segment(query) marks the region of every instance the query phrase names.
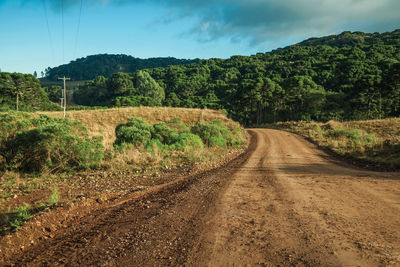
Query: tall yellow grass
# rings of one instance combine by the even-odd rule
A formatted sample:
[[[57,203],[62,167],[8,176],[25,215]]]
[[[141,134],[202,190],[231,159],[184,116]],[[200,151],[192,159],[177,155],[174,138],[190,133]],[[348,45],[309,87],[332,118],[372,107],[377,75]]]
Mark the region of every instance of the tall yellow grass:
[[[114,108],[102,110],[67,111],[67,118],[80,121],[87,126],[90,135],[99,135],[104,137],[103,142],[106,147],[111,147],[115,139],[115,128],[118,124],[127,122],[127,119],[131,117],[139,117],[144,119],[153,124],[158,122],[167,121],[174,118],[178,118],[188,125],[195,125],[200,119],[204,122],[215,120],[219,120],[228,126],[239,126],[238,124],[229,119],[222,113],[218,111],[209,109],[204,110],[201,117],[202,110],[200,109],[179,108],[165,107],[130,107],[128,108]],[[56,111],[58,112],[37,112],[37,114],[45,114],[52,117],[61,118],[63,117],[63,112]]]

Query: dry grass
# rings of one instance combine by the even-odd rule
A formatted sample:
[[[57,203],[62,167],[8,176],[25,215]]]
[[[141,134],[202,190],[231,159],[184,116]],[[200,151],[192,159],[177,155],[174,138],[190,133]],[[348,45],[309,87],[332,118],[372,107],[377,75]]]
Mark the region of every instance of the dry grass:
[[[140,117],[152,124],[157,122],[166,121],[174,118],[178,118],[188,125],[193,125],[197,123],[201,117],[203,122],[205,121],[220,120],[226,125],[230,125],[235,124],[232,120],[228,119],[224,114],[218,111],[209,109],[203,111],[203,116],[201,116],[202,109],[177,108],[165,107],[131,107],[129,108],[116,108],[101,110],[92,110],[70,111],[67,112],[67,117],[73,120],[78,120],[82,122],[86,125],[90,134],[103,136],[103,141],[106,148],[110,148],[115,140],[115,128],[118,124],[126,122],[129,117]],[[58,112],[38,112],[38,114],[45,114],[53,117],[60,118],[63,116],[63,112],[56,111]]]
[[[386,119],[376,120],[356,121],[344,122],[343,124],[346,128],[363,130],[369,134],[373,134],[380,138],[384,138],[385,139],[395,137],[395,136],[400,137],[400,118],[390,118]]]
[[[341,122],[331,121],[326,123],[310,122],[282,122],[270,126],[276,128],[282,129],[297,133],[312,140],[320,146],[325,147],[338,154],[355,159],[366,163],[362,165],[375,166],[382,169],[400,169],[400,118],[389,118],[389,119]]]

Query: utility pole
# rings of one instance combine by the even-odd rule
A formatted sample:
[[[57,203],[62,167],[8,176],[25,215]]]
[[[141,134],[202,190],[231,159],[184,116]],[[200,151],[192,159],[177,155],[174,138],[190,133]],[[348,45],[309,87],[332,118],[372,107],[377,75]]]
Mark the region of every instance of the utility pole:
[[[70,80],[70,78],[66,78],[65,75],[63,78],[59,78],[57,79],[63,80],[64,88],[64,119],[66,116],[66,80]]]

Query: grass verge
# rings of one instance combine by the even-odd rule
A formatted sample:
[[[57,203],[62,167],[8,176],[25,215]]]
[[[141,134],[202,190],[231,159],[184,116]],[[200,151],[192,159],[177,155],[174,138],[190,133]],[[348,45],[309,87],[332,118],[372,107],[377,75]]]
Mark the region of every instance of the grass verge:
[[[358,165],[369,168],[380,170],[400,170],[400,118],[393,118],[391,119],[343,122],[331,121],[326,123],[312,122],[282,122],[266,126],[269,127],[285,130],[299,134],[315,143],[319,146],[328,150],[349,160]]]

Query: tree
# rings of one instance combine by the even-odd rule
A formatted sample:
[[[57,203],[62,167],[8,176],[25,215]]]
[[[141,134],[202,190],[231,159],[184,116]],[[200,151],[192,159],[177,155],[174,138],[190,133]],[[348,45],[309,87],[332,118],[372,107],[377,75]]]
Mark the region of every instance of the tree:
[[[133,83],[129,74],[119,72],[114,74],[113,73],[112,77],[107,80],[107,86],[110,94],[116,96],[128,95],[132,93],[134,89]],[[95,78],[95,86],[104,86],[105,78],[102,76]]]
[[[33,74],[36,79],[38,76],[36,71],[35,70]]]
[[[136,83],[135,84],[137,89],[140,94],[146,97],[150,97],[154,99],[157,104],[161,106],[162,102],[165,98],[165,92],[163,88],[150,76],[148,72],[144,71],[138,71],[137,73],[136,71],[135,79]]]
[[[39,80],[32,75],[28,74],[14,73],[6,73],[2,72],[0,75],[0,110],[7,110],[14,109],[26,111],[41,110],[49,109],[53,108],[45,92],[40,86]]]

